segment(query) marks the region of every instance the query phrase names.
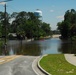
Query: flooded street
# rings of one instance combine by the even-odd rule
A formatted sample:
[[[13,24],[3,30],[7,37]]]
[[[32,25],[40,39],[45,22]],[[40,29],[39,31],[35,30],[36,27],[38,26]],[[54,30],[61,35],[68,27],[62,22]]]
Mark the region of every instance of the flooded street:
[[[47,54],[54,54],[69,53],[75,53],[76,51],[76,49],[75,44],[72,44],[65,41],[62,41],[58,38],[52,38],[50,39],[45,40],[31,41],[27,41],[29,42],[25,41],[11,40],[6,43],[8,43],[7,46],[6,51],[4,48],[0,48],[0,55],[24,55],[37,56]]]

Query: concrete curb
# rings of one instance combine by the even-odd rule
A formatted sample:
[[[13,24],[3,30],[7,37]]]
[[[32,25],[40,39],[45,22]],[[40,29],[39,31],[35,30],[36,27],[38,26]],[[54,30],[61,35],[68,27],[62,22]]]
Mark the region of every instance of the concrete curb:
[[[33,61],[32,66],[32,68],[34,72],[38,75],[39,75],[39,74],[34,67],[36,65],[37,67],[36,62],[36,60],[40,57],[38,57]]]
[[[51,74],[50,74],[41,67],[39,63],[40,63],[41,59],[46,56],[48,55],[43,55],[39,60],[37,66],[45,75],[53,75]]]

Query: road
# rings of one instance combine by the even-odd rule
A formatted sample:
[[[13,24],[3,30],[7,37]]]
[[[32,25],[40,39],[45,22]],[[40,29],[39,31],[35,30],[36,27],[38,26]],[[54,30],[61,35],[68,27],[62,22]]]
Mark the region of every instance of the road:
[[[13,59],[7,62],[2,64],[1,62],[0,66],[0,75],[38,75],[33,71],[32,66],[33,61],[36,59],[36,56],[22,56],[18,57],[13,60]],[[0,59],[1,59],[1,58],[0,57]],[[8,59],[8,58],[7,57],[7,59]],[[2,58],[2,60],[3,60],[3,59]]]
[[[62,35],[58,34],[56,35],[51,36],[54,38],[60,38],[58,37]]]

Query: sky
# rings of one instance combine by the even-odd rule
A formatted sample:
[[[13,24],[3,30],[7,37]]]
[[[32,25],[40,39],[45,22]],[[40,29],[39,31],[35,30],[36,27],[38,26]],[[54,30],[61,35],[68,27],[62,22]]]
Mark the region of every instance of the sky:
[[[7,3],[7,12],[11,14],[11,13],[16,12],[26,11],[27,12],[34,12],[37,10],[35,9],[40,9],[42,12],[42,19],[43,17],[42,21],[50,24],[52,30],[56,30],[57,28],[57,23],[62,21],[63,19],[64,21],[64,15],[67,10],[74,9],[76,10],[76,0],[13,0],[8,2]],[[4,13],[4,7],[1,3],[0,5],[0,11],[3,11]],[[0,0],[0,1],[4,1],[2,0]]]

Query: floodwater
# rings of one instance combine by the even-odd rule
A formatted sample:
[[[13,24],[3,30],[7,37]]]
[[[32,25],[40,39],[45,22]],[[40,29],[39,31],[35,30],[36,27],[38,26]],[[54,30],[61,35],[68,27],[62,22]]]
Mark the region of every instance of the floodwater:
[[[75,44],[70,43],[66,41],[62,41],[58,38],[53,38],[44,40],[32,41],[26,41],[22,40],[24,41],[15,40],[11,40],[7,42],[7,47],[6,48],[2,47],[0,49],[0,55],[30,55],[35,56],[47,54],[55,54],[70,53],[76,53],[76,48]]]

